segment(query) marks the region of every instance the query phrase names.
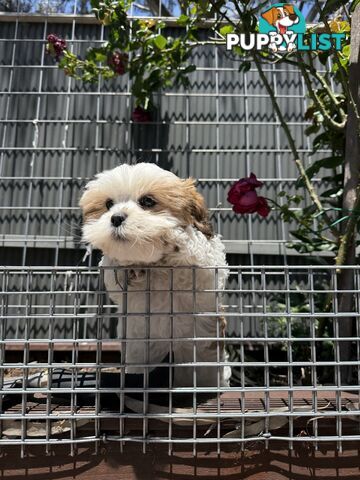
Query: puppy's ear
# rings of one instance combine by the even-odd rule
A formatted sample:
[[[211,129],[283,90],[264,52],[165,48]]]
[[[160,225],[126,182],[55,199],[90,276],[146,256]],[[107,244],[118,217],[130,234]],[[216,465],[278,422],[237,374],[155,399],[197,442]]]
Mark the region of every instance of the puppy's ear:
[[[274,25],[277,18],[277,8],[275,7],[273,7],[262,14],[261,13],[262,18],[264,18],[269,24]]]
[[[188,178],[190,179],[183,180],[183,186],[185,187],[187,200],[188,200],[187,210],[190,215],[190,220],[193,226],[206,236],[208,239],[214,236],[212,224],[210,223],[208,215],[208,210],[205,203],[203,196],[197,191],[195,186],[195,182],[192,178]]]
[[[286,11],[289,15],[291,14],[295,14],[295,13],[293,5],[288,4],[284,4],[286,5],[283,5],[284,11]]]
[[[89,182],[83,191],[79,201],[79,205],[82,211],[84,223],[89,220],[99,218],[107,210],[105,205],[106,199],[102,193],[95,190],[91,188],[93,182]]]

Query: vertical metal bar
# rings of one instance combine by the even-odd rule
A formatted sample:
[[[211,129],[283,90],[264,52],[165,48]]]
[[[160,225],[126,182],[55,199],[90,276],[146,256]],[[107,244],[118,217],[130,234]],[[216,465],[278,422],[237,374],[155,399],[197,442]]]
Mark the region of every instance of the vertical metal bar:
[[[32,273],[29,269],[26,274],[26,284],[25,313],[24,349],[23,356],[23,374],[22,385],[23,389],[21,407],[21,438],[22,442],[21,449],[21,458],[25,458],[26,454],[25,440],[27,439],[27,422],[26,418],[27,406],[27,393],[25,393],[27,389],[28,381],[28,368],[26,368],[29,363],[29,351],[30,329],[30,317],[32,309],[32,298],[31,291],[32,277]]]
[[[128,270],[126,269],[120,270],[123,274],[123,282],[122,305],[122,315],[120,316],[121,326],[121,340],[120,344],[121,352],[120,383],[121,385],[119,398],[120,402],[120,419],[119,417],[120,425],[120,437],[123,438],[125,434],[125,427],[124,423],[125,419],[125,390],[126,368],[126,363],[127,331],[128,300]],[[119,443],[120,447],[120,452],[123,453],[125,443],[122,441]]]
[[[65,107],[64,129],[63,136],[62,144],[63,150],[61,157],[60,164],[60,178],[59,183],[58,206],[59,204],[58,211],[57,233],[56,235],[57,239],[55,253],[55,257],[54,264],[58,266],[59,258],[60,241],[63,218],[63,211],[64,186],[64,182],[66,162],[66,148],[68,139],[70,103],[71,95],[72,78],[69,76],[67,83],[67,91]],[[70,46],[70,50],[73,54],[74,49],[76,21],[75,18],[72,21],[72,28]]]
[[[220,389],[222,385],[221,378],[222,377],[221,372],[224,372],[225,366],[220,367],[219,363],[224,361],[224,355],[220,355],[220,341],[223,349],[224,347],[224,339],[220,337],[220,323],[221,321],[219,304],[220,306],[219,293],[219,272],[218,268],[215,268],[215,274],[214,278],[215,282],[215,288],[216,292],[215,297],[216,323],[216,348],[217,364],[216,368],[217,378],[217,391],[216,393],[217,405],[217,454],[220,455],[221,453],[221,446],[220,442],[221,436],[221,423],[220,419],[221,409],[221,394]]]
[[[173,355],[174,345],[173,338],[174,340],[174,269],[170,268],[169,286],[170,292],[170,314],[169,318],[170,322],[170,331],[169,354],[169,365],[168,369],[169,379],[169,408],[168,431],[168,437],[169,441],[168,446],[168,455],[173,455],[173,442],[172,444],[173,436],[173,395],[172,391],[173,381],[173,369],[171,365],[174,363]]]
[[[52,406],[51,407],[52,399],[51,389],[52,379],[52,372],[53,374],[52,366],[54,358],[54,335],[56,307],[56,271],[51,268],[50,275],[49,309],[48,338],[47,371],[47,390],[46,397],[46,413],[48,416],[51,414]],[[46,438],[49,442],[51,435],[51,421],[47,419],[46,424]],[[51,452],[51,448],[50,444],[47,444],[46,448],[46,452],[49,456]]]
[[[288,267],[284,267],[284,272],[285,302],[285,306],[287,329],[287,336],[289,340],[287,342],[287,349],[288,371],[288,384],[289,388],[288,397],[288,407],[291,414],[293,411],[294,406],[293,397],[293,388],[294,384],[293,379],[293,354],[292,347],[293,349],[292,334],[292,324],[291,309],[290,286],[291,288],[290,279],[290,272]],[[294,434],[293,421],[293,416],[289,416],[289,436],[291,440]],[[289,449],[292,450],[293,448],[293,443],[290,439],[289,444]]]
[[[310,318],[309,316],[310,324],[311,360],[312,364],[311,369],[311,377],[313,389],[312,394],[312,407],[316,416],[318,409],[317,388],[317,371],[316,362],[317,364],[316,345],[315,341],[316,335],[316,324],[317,320],[315,316],[315,309],[314,286],[314,277],[315,271],[309,267],[308,273],[309,283],[308,281],[309,290],[308,294],[309,298]],[[313,429],[315,437],[318,437],[318,421],[315,419],[313,423]],[[315,442],[314,447],[318,450],[318,442]]]
[[[334,307],[333,314],[334,312],[333,320],[334,344],[334,358],[335,362],[334,373],[334,378],[335,384],[337,388],[335,394],[335,398],[336,408],[337,412],[341,412],[341,363],[339,339],[339,319],[338,315],[339,311],[338,297],[341,293],[338,289],[337,276],[338,275],[334,274],[334,292],[333,303]],[[338,438],[342,435],[341,417],[338,414],[336,417],[336,434]],[[337,442],[337,448],[341,453],[342,449],[342,444],[339,439]]]
[[[282,180],[283,176],[282,169],[282,165],[283,155],[280,153],[276,153],[276,166],[277,172],[276,177],[279,181],[275,186],[278,193],[283,190],[283,185]],[[282,251],[284,265],[288,264],[287,263],[286,240],[287,240],[285,224],[284,220],[282,218],[278,218],[277,221],[281,220],[280,221],[281,234],[280,243],[280,247]],[[278,94],[277,83],[277,74],[276,65],[272,64],[273,88],[275,96],[279,95]],[[280,130],[280,126],[278,121],[275,126],[276,134],[276,148],[278,151],[281,149]],[[281,206],[284,202],[284,197],[277,196],[277,200]],[[275,114],[274,116],[275,120],[277,120]]]
[[[244,72],[244,81],[245,123],[245,150],[246,174],[249,175],[252,169],[251,164],[251,145],[250,132],[249,127],[251,123],[249,119],[249,110],[248,77],[247,72]],[[248,236],[248,243],[247,243],[249,254],[250,265],[254,265],[255,263],[253,248],[253,240],[252,219],[252,215],[248,215],[246,219],[247,228]],[[258,324],[257,319],[251,317],[249,321],[250,326],[251,336],[255,336],[257,332]],[[256,295],[255,276],[251,274],[251,278],[252,292],[251,294],[252,298],[252,303],[255,307],[256,303]],[[252,273],[254,272],[252,269]]]
[[[146,271],[146,280],[145,303],[145,313],[144,317],[145,323],[145,362],[143,382],[143,390],[144,388],[143,397],[143,453],[145,454],[147,449],[147,445],[146,441],[148,436],[148,420],[147,416],[149,399],[149,395],[148,391],[149,387],[149,368],[155,368],[150,365],[150,346],[149,342],[151,334],[151,269],[147,268]]]
[[[33,183],[31,179],[34,175],[35,162],[37,158],[37,153],[39,138],[39,121],[41,102],[43,95],[41,95],[42,89],[43,72],[45,52],[45,44],[47,25],[47,19],[44,24],[43,33],[43,37],[44,43],[42,47],[41,60],[41,66],[39,76],[39,83],[38,90],[37,103],[35,117],[33,120],[34,130],[33,142],[32,143],[34,149],[31,157],[30,170],[30,176],[29,187],[26,211],[26,217],[24,231],[25,231],[23,243],[23,254],[22,265],[26,265],[26,258],[30,223],[31,223],[30,215],[32,206],[33,188]]]
[[[100,419],[98,418],[101,410],[101,401],[100,392],[102,369],[101,370],[102,360],[102,336],[104,313],[104,284],[105,286],[104,277],[104,269],[100,268],[99,272],[100,288],[98,292],[97,299],[98,306],[96,320],[96,357],[95,361],[96,365],[95,379],[96,383],[95,390],[95,416],[96,416],[94,429],[95,438],[100,440]],[[100,442],[96,441],[95,446],[95,452],[97,455],[99,448],[99,443]]]
[[[2,342],[0,348],[0,366],[3,367],[5,360],[5,347],[6,329],[7,323],[6,318],[8,314],[8,295],[1,295],[1,317],[0,326],[0,339]],[[9,290],[9,272],[6,270],[2,270],[2,291],[7,293]],[[3,390],[4,380],[4,369],[0,367],[0,392],[4,391]],[[3,416],[3,397],[0,393],[0,415]],[[2,421],[0,421],[0,438],[2,437],[2,433],[3,427]],[[0,453],[2,451],[0,448]]]
[[[70,412],[71,418],[77,413],[77,394],[75,389],[77,385],[78,372],[76,365],[78,361],[78,349],[76,340],[79,338],[79,327],[78,320],[76,317],[77,310],[76,309],[76,297],[74,303],[72,325],[72,333],[71,356],[71,362],[73,366],[71,368],[71,382],[70,405]],[[72,441],[76,440],[76,426],[74,418],[69,419],[70,425],[70,437]],[[70,455],[75,457],[76,451],[76,445],[71,441],[70,448]],[[73,272],[65,272],[65,276],[69,277],[68,282],[70,279],[70,284],[71,286]],[[70,286],[68,295],[72,295]]]
[[[262,306],[262,312],[264,315],[264,360],[265,364],[264,369],[264,382],[265,390],[264,394],[265,412],[264,433],[268,438],[269,434],[269,417],[268,415],[270,411],[270,395],[269,391],[270,385],[270,375],[268,363],[269,363],[269,353],[268,332],[268,323],[266,298],[266,276],[265,269],[261,267],[261,284]],[[269,441],[266,437],[265,444],[265,448],[268,449],[269,447]]]
[[[246,403],[245,388],[246,384],[245,375],[245,361],[244,340],[245,336],[244,329],[244,298],[242,293],[243,287],[243,276],[242,271],[239,267],[237,274],[238,282],[238,301],[239,317],[240,343],[240,383],[241,391],[240,395],[241,421],[241,438],[245,438],[245,421]],[[245,451],[245,442],[241,442],[241,451]]]
[[[197,318],[196,316],[198,312],[197,310],[196,297],[196,272],[195,267],[191,267],[192,281],[192,309],[193,317],[192,315],[193,325],[193,363],[194,361],[193,370],[193,386],[192,384],[193,392],[193,414],[197,414],[197,366],[196,368],[197,360],[197,331],[196,322]],[[197,447],[196,443],[197,433],[197,419],[193,416],[193,455],[196,456]]]

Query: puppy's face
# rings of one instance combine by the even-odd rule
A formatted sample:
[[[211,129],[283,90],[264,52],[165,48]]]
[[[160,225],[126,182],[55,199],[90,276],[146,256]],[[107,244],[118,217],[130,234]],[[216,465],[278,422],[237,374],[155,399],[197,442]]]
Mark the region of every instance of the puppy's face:
[[[191,224],[209,238],[213,235],[203,198],[196,190],[192,179],[182,180],[170,172],[163,170],[154,164],[141,163],[130,166],[125,164],[97,175],[95,179],[88,183],[80,201],[84,219],[83,234],[84,240],[121,264],[154,263],[176,246],[171,244],[175,227],[185,228]]]
[[[287,4],[282,7],[273,7],[262,14],[262,17],[270,24],[277,27],[277,30],[282,34],[286,33],[287,28],[299,22],[299,18],[295,12],[293,6]]]

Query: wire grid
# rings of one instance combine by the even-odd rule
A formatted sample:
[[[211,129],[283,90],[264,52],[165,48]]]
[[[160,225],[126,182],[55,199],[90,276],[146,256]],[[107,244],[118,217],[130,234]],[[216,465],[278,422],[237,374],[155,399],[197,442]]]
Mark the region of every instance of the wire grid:
[[[104,268],[74,268],[70,271],[60,267],[2,267],[0,271],[2,288],[0,354],[1,407],[2,433],[0,445],[19,444],[24,455],[26,444],[44,444],[48,449],[54,444],[70,444],[73,454],[80,443],[91,442],[97,446],[106,441],[118,441],[121,448],[129,442],[140,442],[145,453],[148,443],[167,443],[171,452],[174,444],[191,443],[195,451],[200,444],[211,444],[220,451],[225,443],[246,447],[246,442],[287,440],[291,449],[295,442],[310,442],[316,447],[320,442],[337,441],[340,449],[342,441],[359,440],[360,267],[353,267],[355,309],[349,312],[338,312],[339,292],[336,269],[327,267],[256,267],[230,266],[230,275],[236,282],[236,287],[221,292],[217,286],[217,269],[214,273],[214,286],[205,291],[217,301],[213,311],[201,311],[195,307],[200,290],[195,280],[197,268],[191,266],[193,281],[187,290],[175,290],[173,279],[177,268],[168,269],[169,287],[162,293],[171,297],[170,311],[153,313],[149,297],[160,290],[151,285],[149,268],[144,289],[131,286],[131,271],[119,268],[116,273],[124,275],[122,310],[116,313],[108,300],[104,286]],[[224,338],[218,328],[216,337],[197,336],[195,325],[198,318],[211,317],[217,322],[220,314],[227,319],[235,318],[242,328],[247,317],[253,317],[258,324],[259,334],[253,337],[242,335]],[[177,341],[192,346],[194,357],[181,364],[172,355],[162,362],[150,360],[149,349],[154,342],[165,342],[171,353]],[[218,361],[210,363],[196,360],[201,342],[216,341]],[[144,338],[128,337],[126,324],[140,314],[146,325]],[[194,324],[193,336],[180,338],[172,335],[177,321],[192,317]],[[169,336],[155,337],[150,333],[151,325],[160,314],[169,321]],[[177,368],[190,368],[193,373],[194,386],[173,386]],[[189,311],[175,310],[173,298],[179,293],[194,295],[194,308]],[[130,365],[125,350],[135,342],[140,342],[145,350],[144,360]],[[218,370],[216,385],[199,386],[199,372],[203,367]],[[143,385],[126,385],[125,369],[136,366],[143,372]],[[71,339],[54,337],[54,326],[58,321],[70,322],[74,331]],[[18,339],[6,337],[6,324],[16,320],[24,325],[24,334]],[[128,310],[127,296],[133,291],[145,299],[144,310]],[[96,335],[90,338],[83,337],[81,324],[88,317],[96,319]],[[345,317],[353,319],[355,327],[352,337],[342,337],[338,326]],[[30,323],[46,319],[48,327],[41,338],[33,338]],[[107,324],[115,319],[120,335],[115,342],[103,336]],[[219,372],[225,365],[232,368],[232,386],[221,386]],[[170,380],[165,386],[153,385],[150,372],[155,369]],[[343,342],[351,343],[354,355],[345,363],[341,357],[341,346]],[[119,379],[116,385],[103,385],[101,378],[110,370]],[[342,369],[345,365],[353,369],[353,383],[342,382]],[[105,357],[109,342],[116,343],[117,357]],[[68,380],[66,385],[53,381],[60,368]],[[223,342],[230,354],[222,362],[219,352]],[[79,382],[85,372],[93,378],[90,386]],[[9,379],[18,377],[17,388],[9,388]],[[30,379],[40,374],[41,382],[31,385]],[[328,334],[324,336],[323,323],[328,322]],[[66,344],[67,358],[59,355]],[[231,303],[232,293],[236,293],[236,303]],[[106,395],[114,396],[109,406]],[[329,306],[326,312],[322,306],[325,302]],[[39,303],[39,291],[43,294]]]
[[[16,245],[15,263],[23,267],[2,269],[1,381],[6,387],[9,374],[21,377],[20,385],[2,394],[2,444],[20,444],[24,456],[27,444],[42,443],[48,452],[53,444],[68,443],[74,455],[78,444],[93,441],[96,449],[104,441],[118,441],[121,449],[128,442],[140,442],[144,451],[150,442],[168,443],[170,454],[175,443],[190,443],[195,451],[200,443],[214,444],[219,453],[226,443],[245,445],[249,441],[283,439],[292,447],[296,441],[337,441],[358,439],[358,382],[359,334],[358,269],[354,269],[356,311],[337,313],[336,270],[307,267],[256,267],[258,253],[280,255],[286,264],[289,227],[274,216],[271,220],[237,218],[226,203],[226,193],[231,183],[254,170],[266,183],[266,196],[275,198],[282,189],[293,192],[296,175],[285,140],[254,70],[240,75],[235,64],[219,49],[207,47],[195,54],[196,71],[189,91],[162,92],[157,96],[157,120],[148,126],[134,125],[129,118],[133,103],[128,79],[88,88],[62,76],[44,53],[46,35],[54,31],[65,36],[71,49],[78,53],[106,38],[105,30],[84,17],[57,18],[37,17],[35,24],[27,17],[2,16],[0,42],[4,47],[0,60],[3,82],[0,93],[4,116],[0,121],[0,171],[4,202],[0,208],[2,218],[4,255]],[[217,348],[222,341],[226,344],[233,373],[233,386],[209,389],[209,403],[199,403],[201,388],[156,390],[169,396],[165,411],[152,412],[153,389],[149,386],[150,362],[144,362],[143,386],[133,392],[125,386],[126,350],[126,301],[120,315],[104,296],[103,269],[91,268],[97,258],[85,258],[86,268],[72,266],[81,263],[84,251],[79,253],[80,219],[77,201],[81,188],[95,173],[123,162],[141,161],[153,161],[183,176],[194,176],[209,205],[217,231],[223,235],[228,253],[249,253],[249,267],[232,267],[228,287],[223,296],[224,314],[229,324],[237,325],[235,336],[222,339],[217,329]],[[304,137],[305,89],[296,70],[273,67],[266,72],[275,85],[279,102],[288,109],[288,120],[305,159],[311,151],[311,141]],[[120,374],[120,388],[101,389],[101,372],[110,367]],[[71,385],[60,392],[50,384],[58,368],[70,370]],[[341,338],[338,324],[344,316],[355,320],[356,332],[352,338]],[[192,396],[190,411],[176,413],[175,400],[180,393]],[[76,386],[85,369],[95,373],[95,385],[88,389]],[[33,372],[46,372],[47,384],[34,388],[26,385]],[[341,369],[346,365],[352,369],[357,380],[354,385],[341,385]],[[349,342],[357,353],[347,363],[341,360],[340,345]],[[330,294],[333,300],[331,312],[319,310],[318,298]],[[117,395],[118,408],[104,408],[105,393]],[[195,335],[187,340],[193,345],[194,361],[188,364],[193,368],[196,387],[196,344],[201,341]],[[320,323],[324,318],[330,323],[333,335],[321,336]],[[105,353],[115,347],[124,354],[109,361]],[[81,395],[93,396],[93,405],[78,406]],[[69,250],[71,270],[62,268],[65,248]],[[328,344],[332,355],[323,362],[318,356]],[[47,247],[46,264],[54,267],[24,267],[41,262]],[[129,399],[131,392],[141,394],[140,406]],[[9,411],[6,407],[9,396],[19,401]],[[168,314],[171,327],[177,316],[172,306]],[[285,358],[273,358],[280,346]],[[298,334],[299,321],[304,323],[302,336]],[[169,364],[176,366],[170,347]],[[152,313],[143,313],[149,326]],[[189,429],[179,429],[184,418]],[[170,330],[169,346],[176,342]],[[300,284],[303,298],[296,298]],[[223,364],[219,360],[215,365],[219,372]],[[199,294],[193,282],[193,296]],[[188,312],[196,319],[201,313]],[[295,311],[302,304],[305,311]],[[217,312],[211,312],[217,322]]]
[[[231,183],[253,171],[266,183],[260,194],[277,200],[280,191],[303,194],[306,202],[308,194],[295,190],[297,173],[281,128],[272,111],[268,96],[255,71],[239,74],[237,65],[223,49],[205,46],[193,55],[198,70],[191,76],[192,86],[188,91],[178,90],[160,92],[156,97],[157,112],[155,121],[148,125],[134,124],[130,119],[133,102],[128,78],[122,78],[109,82],[100,82],[98,86],[87,86],[65,76],[45,54],[45,39],[51,31],[66,37],[70,49],[82,55],[88,46],[100,43],[107,37],[104,27],[93,23],[87,24],[82,16],[71,17],[71,23],[53,23],[53,17],[38,17],[36,22],[26,23],[20,15],[14,22],[12,17],[3,15],[0,30],[2,86],[0,91],[3,115],[0,121],[0,172],[3,203],[0,207],[3,246],[16,246],[22,250],[22,265],[29,263],[29,248],[53,248],[53,265],[60,265],[59,255],[62,248],[79,248],[81,218],[77,203],[82,188],[88,179],[103,169],[111,168],[122,162],[153,161],[183,177],[192,176],[197,179],[199,188],[207,201],[217,233],[222,233],[228,253],[256,255],[268,254],[286,256],[289,252],[286,247],[293,225],[285,224],[275,212],[269,219],[235,215],[226,199]],[[312,150],[311,141],[303,134],[307,123],[303,120],[306,103],[305,87],[296,69],[271,66],[266,73],[276,88],[276,93],[306,164]],[[319,178],[314,181],[321,188],[328,189],[328,184]],[[316,159],[330,152],[320,150],[311,159]]]

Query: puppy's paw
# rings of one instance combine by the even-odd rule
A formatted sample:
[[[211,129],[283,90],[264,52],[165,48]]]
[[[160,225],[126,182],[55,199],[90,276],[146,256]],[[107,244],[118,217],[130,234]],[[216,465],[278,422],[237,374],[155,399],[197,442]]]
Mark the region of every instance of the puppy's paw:
[[[296,50],[296,46],[295,43],[289,43],[288,46],[288,52],[292,52]]]
[[[274,43],[270,43],[269,45],[269,49],[274,53],[276,53],[278,49],[276,44]]]

